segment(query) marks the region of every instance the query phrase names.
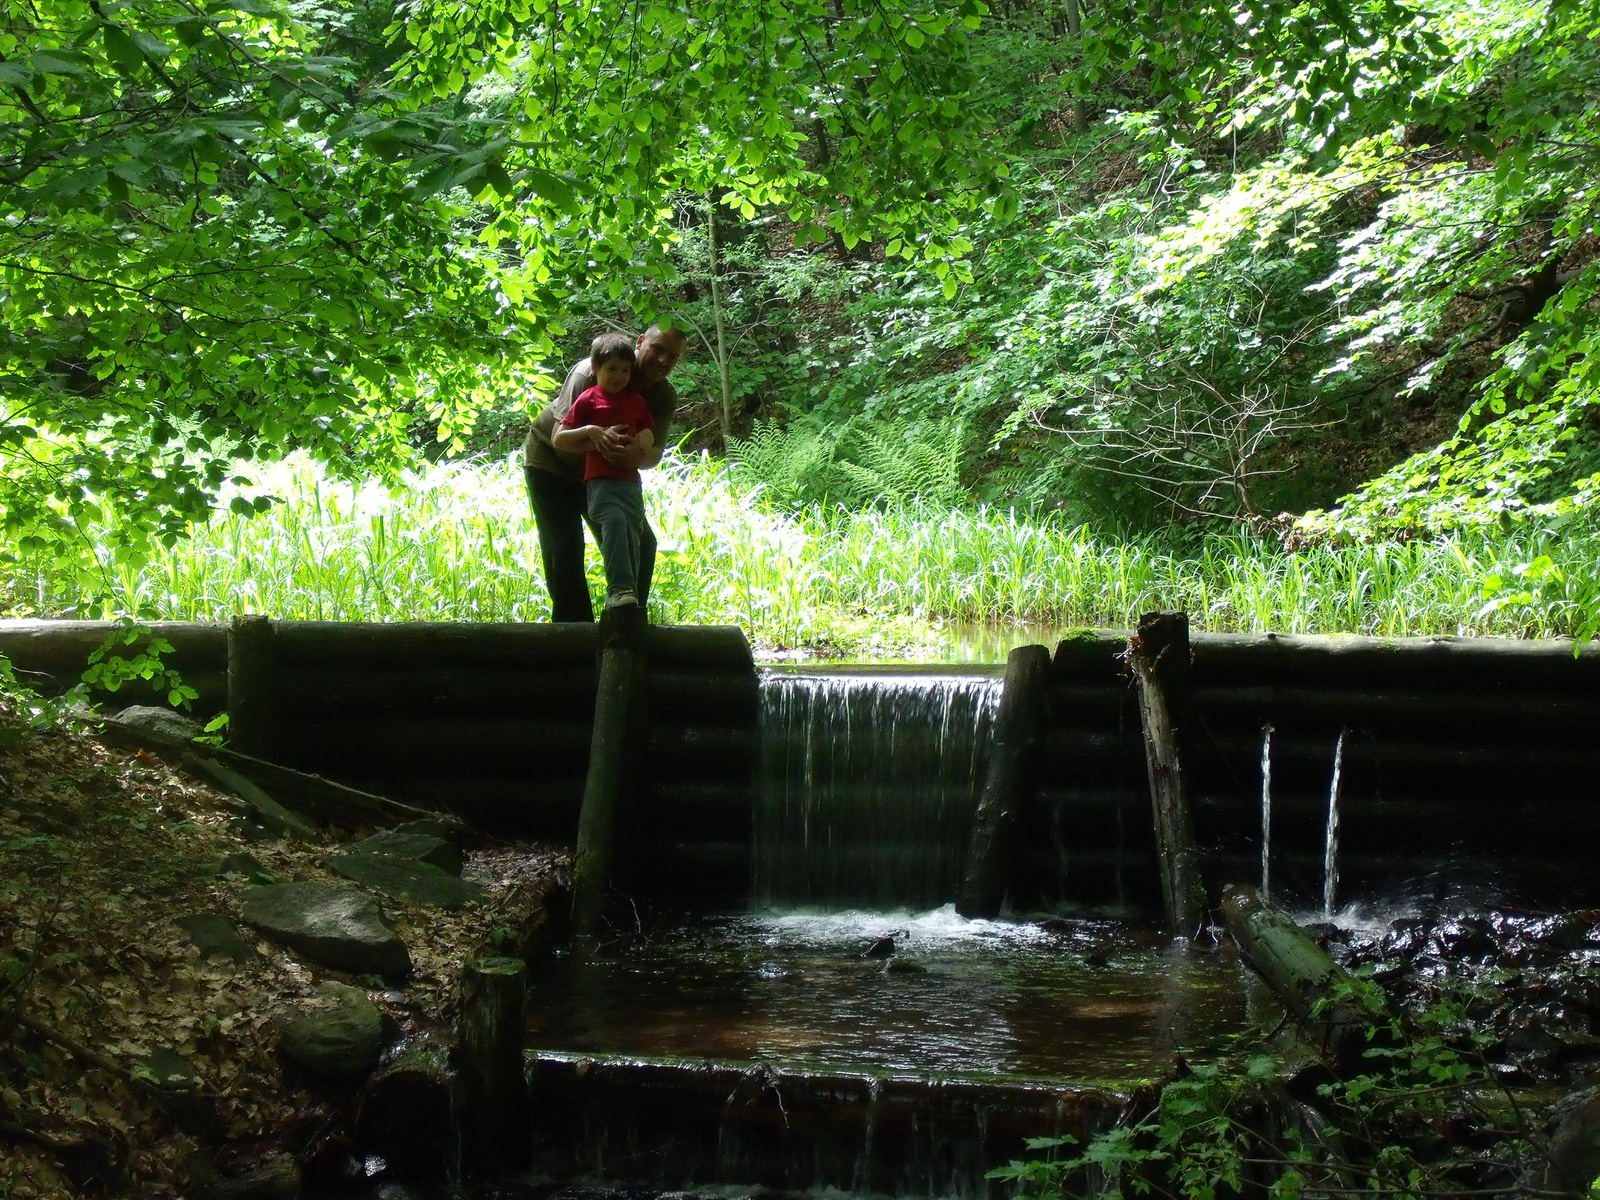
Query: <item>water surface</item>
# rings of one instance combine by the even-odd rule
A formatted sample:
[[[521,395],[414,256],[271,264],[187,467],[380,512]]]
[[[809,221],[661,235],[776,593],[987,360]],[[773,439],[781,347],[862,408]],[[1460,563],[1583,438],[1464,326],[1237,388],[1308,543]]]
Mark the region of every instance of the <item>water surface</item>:
[[[962,920],[948,907],[925,913],[756,914],[689,918],[608,948],[588,961],[568,956],[543,975],[534,999],[529,1041],[539,1048],[574,1052],[763,1061],[790,1068],[1124,1082],[1160,1075],[1176,1051],[1200,1060],[1215,1054],[1246,1025],[1244,977],[1237,960],[1173,946],[1160,937],[1106,921],[1016,922]],[[876,939],[895,933],[895,953],[885,960],[862,955]]]

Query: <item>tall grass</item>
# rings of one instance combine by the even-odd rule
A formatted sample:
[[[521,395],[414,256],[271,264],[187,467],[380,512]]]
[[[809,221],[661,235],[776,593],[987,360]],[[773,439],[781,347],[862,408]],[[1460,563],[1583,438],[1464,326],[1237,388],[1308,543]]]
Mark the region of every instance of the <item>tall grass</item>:
[[[1152,608],[1183,607],[1198,628],[1215,630],[1407,634],[1570,634],[1584,630],[1600,607],[1600,541],[1592,535],[1557,540],[1536,536],[1287,550],[1249,533],[1215,534],[1183,543],[1170,539],[1106,540],[1083,529],[1002,511],[777,510],[735,486],[715,463],[696,460],[669,463],[648,480],[648,502],[661,545],[651,611],[658,622],[739,623],[759,645],[854,647],[887,620],[902,641],[937,619],[1125,627]],[[549,613],[519,469],[510,463],[435,465],[390,487],[333,484],[303,462],[286,464],[264,482],[282,501],[261,517],[218,516],[159,560],[139,567],[101,564],[112,608],[168,619],[224,619],[242,611],[324,620],[545,620]],[[1502,579],[1498,605],[1486,605],[1486,580]],[[595,594],[602,590],[598,556],[591,551],[589,570]],[[53,596],[56,606],[82,604],[79,597]],[[1543,555],[1554,565],[1528,570]]]

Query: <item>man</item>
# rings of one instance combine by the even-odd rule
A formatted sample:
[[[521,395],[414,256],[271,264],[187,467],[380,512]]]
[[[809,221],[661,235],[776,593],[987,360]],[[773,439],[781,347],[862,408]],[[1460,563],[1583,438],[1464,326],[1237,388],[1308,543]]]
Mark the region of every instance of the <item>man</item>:
[[[584,568],[583,524],[586,519],[583,455],[557,452],[550,443],[554,431],[578,395],[597,383],[587,357],[572,368],[556,397],[536,417],[524,444],[525,475],[538,536],[547,589],[551,599],[553,622],[593,621],[594,615]],[[616,467],[646,470],[658,464],[677,405],[677,394],[668,379],[687,345],[683,331],[652,324],[635,342],[635,372],[630,387],[644,395],[656,424],[653,447],[641,446],[637,437],[614,434],[596,449]],[[641,606],[647,599],[657,542],[647,521],[641,533],[637,594]]]

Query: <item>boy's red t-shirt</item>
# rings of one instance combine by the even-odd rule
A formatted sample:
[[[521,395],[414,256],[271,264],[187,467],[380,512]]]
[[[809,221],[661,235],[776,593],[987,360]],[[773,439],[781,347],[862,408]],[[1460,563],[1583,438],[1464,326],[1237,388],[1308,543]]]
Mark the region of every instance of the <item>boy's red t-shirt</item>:
[[[597,385],[584,390],[573,402],[567,414],[560,422],[563,426],[576,428],[586,425],[625,426],[629,434],[637,434],[643,429],[655,429],[656,424],[645,398],[639,393],[631,391],[608,394]],[[592,450],[585,453],[584,482],[596,478],[615,478],[640,482],[640,473],[635,469],[615,467],[597,451]]]

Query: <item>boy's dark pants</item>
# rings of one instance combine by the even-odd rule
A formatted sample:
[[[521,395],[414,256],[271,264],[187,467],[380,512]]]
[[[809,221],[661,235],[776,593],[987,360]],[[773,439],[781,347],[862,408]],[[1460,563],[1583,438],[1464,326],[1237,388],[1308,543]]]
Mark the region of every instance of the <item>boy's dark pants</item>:
[[[606,577],[608,597],[625,591],[637,594],[641,557],[641,532],[646,525],[642,489],[638,481],[602,477],[587,481],[588,517],[597,530]]]
[[[545,579],[552,603],[552,622],[593,622],[594,616],[584,565],[583,525],[587,519],[598,543],[601,539],[599,527],[586,513],[586,485],[545,470],[525,466],[525,476],[538,535]],[[637,595],[642,605],[647,599],[656,551],[656,540],[648,522],[641,519],[638,540]]]

